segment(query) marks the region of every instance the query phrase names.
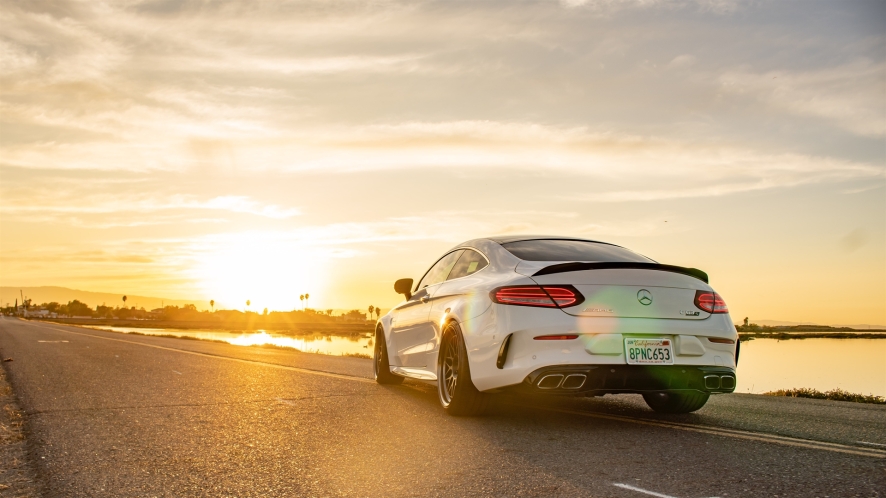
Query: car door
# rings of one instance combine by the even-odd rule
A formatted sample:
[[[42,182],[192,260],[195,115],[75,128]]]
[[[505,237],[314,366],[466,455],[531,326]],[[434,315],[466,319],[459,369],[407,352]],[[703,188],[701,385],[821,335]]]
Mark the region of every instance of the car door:
[[[446,279],[461,254],[464,250],[456,250],[445,255],[432,266],[416,286],[415,292],[406,303],[396,309],[392,322],[390,341],[394,354],[392,366],[419,368],[427,367],[428,352],[432,351],[435,346],[435,329],[429,320],[431,306],[433,294]]]

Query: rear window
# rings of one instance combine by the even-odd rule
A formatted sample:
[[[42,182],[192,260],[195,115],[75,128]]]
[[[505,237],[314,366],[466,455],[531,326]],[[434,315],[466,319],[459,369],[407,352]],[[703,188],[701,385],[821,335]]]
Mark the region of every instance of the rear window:
[[[608,244],[585,241],[571,240],[540,239],[511,242],[503,244],[506,249],[520,259],[530,261],[578,261],[601,262],[638,262],[649,263],[654,261],[624,248]]]

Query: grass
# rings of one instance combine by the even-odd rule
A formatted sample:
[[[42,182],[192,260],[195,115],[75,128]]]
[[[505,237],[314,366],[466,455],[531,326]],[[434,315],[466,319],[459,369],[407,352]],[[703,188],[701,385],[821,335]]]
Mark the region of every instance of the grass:
[[[209,342],[228,344],[228,342],[222,340],[210,339],[203,339],[195,337],[187,336],[183,336],[171,334],[147,334],[139,332],[125,332],[125,334],[130,335],[142,336],[147,337],[156,337],[171,338],[189,340]],[[92,329],[105,332],[109,332],[109,331],[102,329]],[[88,326],[83,328],[89,328]]]
[[[0,368],[0,426],[0,496],[10,496],[23,497],[38,496],[33,468],[28,464],[25,434],[25,414],[19,408],[10,386],[7,381],[4,368]]]
[[[374,358],[370,355],[365,353],[355,352],[357,353],[344,353],[340,356],[348,357],[352,357],[366,359],[370,359]]]
[[[840,389],[836,389],[822,392],[811,388],[799,388],[792,389],[772,391],[764,393],[764,395],[818,399],[864,403],[877,404],[886,404],[886,397],[881,396],[857,394]]]

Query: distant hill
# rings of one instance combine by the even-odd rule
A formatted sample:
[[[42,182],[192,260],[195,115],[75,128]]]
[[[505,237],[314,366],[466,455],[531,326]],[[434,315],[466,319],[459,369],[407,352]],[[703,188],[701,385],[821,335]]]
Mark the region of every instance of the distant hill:
[[[86,291],[54,286],[43,286],[41,287],[0,287],[0,305],[4,306],[8,303],[11,307],[17,300],[21,303],[20,291],[36,305],[46,302],[57,302],[63,304],[76,299],[95,309],[96,305],[118,306],[123,305],[122,298],[123,294],[96,292]],[[182,306],[186,304],[195,304],[199,310],[210,308],[208,302],[187,300],[179,300],[133,295],[127,295],[126,305],[130,307],[135,306],[148,310],[159,308],[164,305]]]

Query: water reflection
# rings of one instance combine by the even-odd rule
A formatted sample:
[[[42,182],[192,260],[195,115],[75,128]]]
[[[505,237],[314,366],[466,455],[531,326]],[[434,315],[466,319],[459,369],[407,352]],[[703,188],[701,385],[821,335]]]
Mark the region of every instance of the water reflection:
[[[742,343],[737,378],[738,383],[736,392],[760,393],[774,390],[807,387],[824,391],[838,388],[856,393],[886,396],[886,339],[805,339],[795,340],[756,339]]]
[[[147,335],[162,335],[220,341],[240,346],[271,345],[296,349],[305,352],[317,353],[331,355],[342,355],[351,356],[372,354],[372,335],[357,335],[341,336],[317,334],[310,334],[288,335],[269,333],[264,330],[246,333],[205,330],[190,330],[147,328],[139,328],[108,326],[94,326],[90,328],[126,333],[135,333]]]

